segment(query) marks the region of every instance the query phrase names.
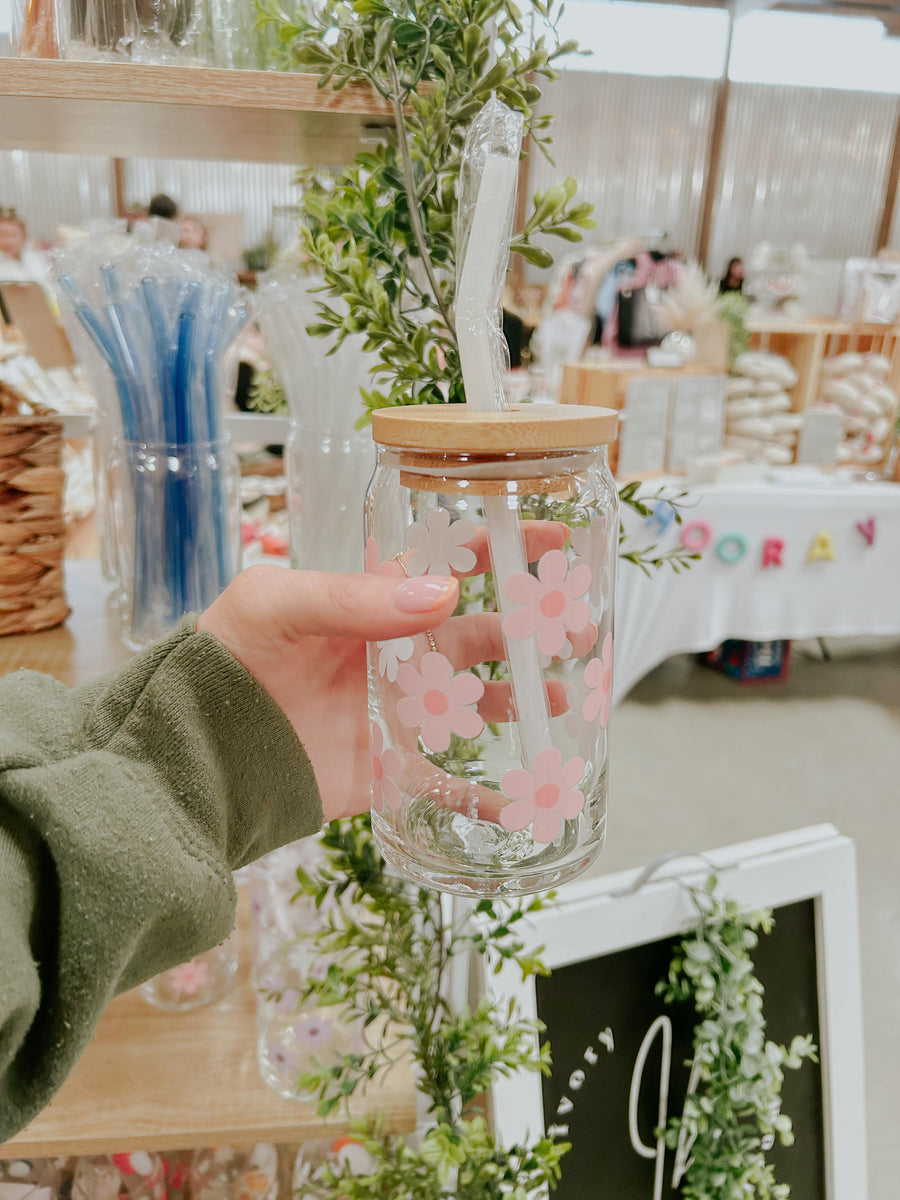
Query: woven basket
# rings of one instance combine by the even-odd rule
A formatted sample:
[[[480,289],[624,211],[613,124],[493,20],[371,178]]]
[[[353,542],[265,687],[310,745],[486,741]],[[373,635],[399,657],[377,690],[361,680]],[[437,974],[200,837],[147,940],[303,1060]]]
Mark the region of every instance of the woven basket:
[[[63,564],[66,533],[63,512],[64,472],[61,467],[63,442],[62,424],[51,411],[26,399],[0,382],[0,635],[34,632],[57,625],[66,619],[70,611],[64,593]],[[24,416],[18,411],[23,400],[33,412]]]

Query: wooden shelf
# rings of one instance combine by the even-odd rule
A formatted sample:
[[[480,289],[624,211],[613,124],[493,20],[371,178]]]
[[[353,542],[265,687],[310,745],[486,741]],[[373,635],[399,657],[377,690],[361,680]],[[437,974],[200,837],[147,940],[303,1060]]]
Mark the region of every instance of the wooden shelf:
[[[330,1118],[326,1126],[312,1105],[283,1099],[263,1082],[256,1061],[255,995],[249,979],[250,954],[246,906],[242,904],[239,919],[241,965],[235,987],[219,1004],[185,1014],[166,1013],[150,1006],[134,991],[111,1002],[94,1038],[54,1102],[26,1130],[0,1148],[0,1158],[124,1152],[133,1149],[177,1150],[203,1146],[271,1141],[294,1142],[348,1132],[348,1122],[342,1117]],[[71,685],[81,683],[129,656],[119,640],[109,585],[103,583],[97,561],[75,560],[66,562],[66,584],[74,615],[67,624],[43,633],[0,638],[0,674],[23,667],[45,671]],[[385,1131],[410,1132],[417,1122],[412,1070],[400,1065],[381,1088],[372,1088],[351,1110],[358,1117],[373,1111],[383,1116]]]
[[[309,74],[102,62],[4,59],[0,61],[0,148],[125,157],[135,156],[329,165],[346,164],[366,140],[379,139],[381,130],[392,123],[389,106],[368,87],[351,84],[339,91],[317,87],[318,77]]]

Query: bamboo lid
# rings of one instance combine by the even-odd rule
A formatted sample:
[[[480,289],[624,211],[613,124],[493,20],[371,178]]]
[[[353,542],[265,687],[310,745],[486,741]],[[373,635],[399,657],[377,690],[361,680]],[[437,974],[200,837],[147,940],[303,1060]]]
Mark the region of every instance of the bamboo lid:
[[[496,453],[558,451],[598,446],[616,439],[618,415],[614,410],[576,405],[529,405],[495,413],[471,412],[466,404],[437,404],[393,407],[375,410],[372,415],[373,438],[379,444],[396,448],[448,452]]]

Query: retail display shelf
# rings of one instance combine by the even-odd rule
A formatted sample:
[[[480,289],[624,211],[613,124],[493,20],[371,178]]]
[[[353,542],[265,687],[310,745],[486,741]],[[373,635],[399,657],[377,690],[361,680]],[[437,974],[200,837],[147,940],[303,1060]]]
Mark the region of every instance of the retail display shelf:
[[[235,986],[221,1002],[189,1013],[174,1014],[155,1009],[133,991],[111,1001],[94,1038],[54,1102],[24,1131],[0,1148],[0,1158],[124,1152],[134,1149],[172,1150],[263,1141],[297,1142],[323,1136],[339,1136],[348,1131],[348,1120],[340,1115],[323,1122],[313,1104],[283,1099],[265,1084],[256,1065],[256,1001],[250,977],[249,905],[241,904],[238,923],[241,964]],[[70,684],[79,684],[128,657],[118,637],[110,586],[104,584],[97,560],[69,560],[66,565],[66,584],[73,615],[65,625],[41,633],[0,638],[0,675],[24,666],[47,672]],[[379,1113],[386,1131],[410,1132],[416,1125],[415,1093],[410,1065],[399,1063],[382,1087],[372,1087],[353,1104],[352,1114]]]
[[[389,106],[367,86],[350,84],[339,91],[318,87],[318,77],[310,74],[102,62],[6,59],[0,65],[0,148],[124,157],[132,156],[330,165],[346,163],[366,140],[378,140],[392,119]]]

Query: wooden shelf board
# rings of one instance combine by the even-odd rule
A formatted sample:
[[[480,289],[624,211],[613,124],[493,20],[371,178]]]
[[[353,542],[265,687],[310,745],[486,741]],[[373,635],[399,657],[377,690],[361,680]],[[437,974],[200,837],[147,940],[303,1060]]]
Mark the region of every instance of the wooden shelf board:
[[[348,1132],[345,1117],[331,1117],[326,1125],[309,1104],[283,1099],[263,1082],[256,1061],[256,999],[250,980],[247,906],[242,903],[239,916],[240,966],[236,985],[220,1003],[191,1013],[173,1014],[153,1008],[132,991],[111,1001],[95,1036],[54,1102],[14,1139],[0,1147],[0,1158],[124,1152],[133,1149],[171,1150],[260,1141],[296,1142]],[[50,673],[70,685],[82,683],[129,657],[119,639],[110,586],[103,583],[96,560],[67,560],[66,583],[73,614],[67,624],[41,633],[0,638],[0,675],[24,666]],[[407,1132],[416,1127],[416,1104],[411,1069],[401,1064],[381,1088],[371,1088],[350,1110],[358,1117],[372,1111],[382,1115],[386,1131]]]
[[[391,120],[390,108],[370,88],[352,84],[337,92],[330,88],[318,89],[316,75],[117,63],[0,59],[0,148],[127,157],[135,156],[338,165],[347,162],[368,137],[377,139]]]

